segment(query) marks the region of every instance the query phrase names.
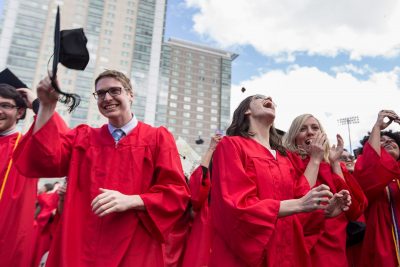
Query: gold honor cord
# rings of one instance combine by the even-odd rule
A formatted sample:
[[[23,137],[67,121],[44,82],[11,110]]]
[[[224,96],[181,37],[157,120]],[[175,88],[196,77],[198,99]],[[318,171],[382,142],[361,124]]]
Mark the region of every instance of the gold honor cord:
[[[11,161],[9,161],[5,175],[3,181],[0,191],[0,202],[1,200],[3,195],[4,189],[9,175],[10,169],[11,171],[12,161],[12,154],[10,160]],[[14,146],[13,151],[14,152],[17,146],[22,135],[20,134],[22,133],[18,133],[18,137],[17,138]]]
[[[387,186],[386,189],[390,207],[391,209],[392,225],[391,230],[395,248],[396,252],[396,256],[398,264],[400,264],[399,245],[399,238],[398,234],[399,234],[397,227],[393,204],[391,198],[389,186]],[[396,180],[396,183],[399,189],[400,189],[400,184],[398,180]]]

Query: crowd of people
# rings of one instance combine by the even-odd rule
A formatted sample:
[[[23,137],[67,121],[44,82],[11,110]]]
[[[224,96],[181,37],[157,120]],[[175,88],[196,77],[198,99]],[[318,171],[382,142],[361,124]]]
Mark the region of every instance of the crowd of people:
[[[381,110],[371,131],[362,141],[363,149],[356,159],[345,149],[342,137],[337,135],[336,144],[330,145],[325,131],[319,120],[311,114],[298,115],[283,136],[275,127],[276,107],[271,96],[255,95],[245,98],[234,111],[232,121],[224,136],[220,133],[213,136],[200,164],[189,177],[184,177],[180,160],[173,136],[163,127],[153,127],[137,120],[131,109],[135,91],[128,77],[117,70],[106,70],[97,77],[93,95],[97,101],[99,111],[109,122],[100,128],[83,125],[70,129],[56,111],[59,95],[48,76],[37,85],[39,108],[29,131],[24,136],[16,130],[17,122],[22,119],[35,98],[31,90],[6,84],[0,84],[0,174],[0,267],[13,266],[40,267],[45,257],[47,266],[105,266],[185,266],[305,266],[399,266],[400,185],[399,181],[400,133],[385,130],[391,123],[400,123],[400,117],[392,110]],[[68,177],[65,184],[46,184],[37,192],[38,177]]]

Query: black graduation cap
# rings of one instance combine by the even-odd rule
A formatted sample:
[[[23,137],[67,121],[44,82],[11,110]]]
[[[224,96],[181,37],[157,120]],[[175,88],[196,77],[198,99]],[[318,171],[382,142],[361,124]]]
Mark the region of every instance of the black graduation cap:
[[[246,88],[244,87],[243,88],[242,86],[241,91],[243,94],[246,90]]]
[[[7,68],[0,72],[0,83],[2,83],[10,85],[17,89],[20,88],[28,88],[26,84],[19,79],[12,71]]]
[[[204,141],[205,140],[201,139],[200,135],[199,138],[194,142],[198,145],[200,145],[204,143]]]
[[[10,69],[7,68],[0,72],[0,83],[7,84],[12,86],[16,89],[21,88],[27,88],[29,89],[27,85],[18,78]],[[32,102],[32,108],[35,114],[37,114],[39,109],[39,101],[40,100],[36,99]],[[25,114],[20,118],[24,120]]]
[[[60,90],[56,83],[56,79],[58,63],[62,64],[69,69],[84,70],[89,61],[89,53],[86,46],[87,40],[82,28],[65,30],[60,31],[60,11],[58,6],[56,16],[54,40],[54,48],[52,72],[51,81],[54,89],[63,96],[59,101],[69,106],[69,111],[71,112],[80,104],[80,96],[76,94],[66,93]]]

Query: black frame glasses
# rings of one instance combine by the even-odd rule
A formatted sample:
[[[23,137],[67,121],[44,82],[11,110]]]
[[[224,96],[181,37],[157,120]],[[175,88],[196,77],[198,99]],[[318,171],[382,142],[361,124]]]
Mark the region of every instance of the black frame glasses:
[[[20,108],[15,105],[13,105],[9,103],[0,103],[0,109],[5,110],[11,110],[15,108],[19,109],[17,108]]]
[[[121,87],[111,87],[107,89],[100,89],[94,92],[93,95],[96,100],[104,100],[107,93],[112,97],[114,97],[119,95],[122,93],[122,89],[125,89]]]
[[[356,160],[355,159],[355,157],[351,155],[349,156],[340,156],[339,160],[344,162],[348,162]]]

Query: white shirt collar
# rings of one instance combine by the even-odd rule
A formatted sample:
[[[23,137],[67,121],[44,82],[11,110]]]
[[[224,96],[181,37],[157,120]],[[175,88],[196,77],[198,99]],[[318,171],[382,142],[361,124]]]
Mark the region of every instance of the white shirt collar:
[[[3,132],[0,132],[0,136],[6,136],[11,135],[17,132],[17,130],[15,126],[13,129],[7,130]]]
[[[132,119],[126,124],[120,128],[117,128],[110,124],[109,122],[108,127],[110,134],[112,134],[113,133],[115,129],[120,129],[127,135],[137,126],[138,122],[138,121],[134,114],[133,113]]]

